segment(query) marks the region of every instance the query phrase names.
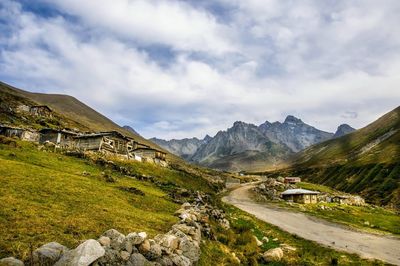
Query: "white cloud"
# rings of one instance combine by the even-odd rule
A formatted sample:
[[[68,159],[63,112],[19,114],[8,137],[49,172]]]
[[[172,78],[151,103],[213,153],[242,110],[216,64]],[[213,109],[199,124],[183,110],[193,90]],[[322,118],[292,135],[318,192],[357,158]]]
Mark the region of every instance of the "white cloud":
[[[22,10],[16,2],[6,1],[0,5],[0,14],[8,23],[4,27],[10,33],[0,36],[0,76],[25,89],[67,93],[79,98],[120,123],[129,124],[146,137],[176,138],[211,135],[239,120],[254,123],[281,120],[288,114],[293,114],[322,129],[333,131],[340,124],[345,122],[355,127],[362,127],[399,104],[400,35],[396,10],[400,9],[398,2],[388,1],[379,5],[374,1],[367,1],[357,4],[342,0],[331,6],[325,6],[319,1],[250,1],[244,6],[242,1],[219,2],[228,7],[230,19],[222,20],[213,12],[197,8],[180,1],[118,1],[114,3],[107,1],[70,1],[56,1],[58,11],[78,16],[78,21],[62,16],[45,17]],[[159,62],[146,45],[161,45],[173,50],[166,66]],[[358,117],[346,115],[347,111],[356,112]]]
[[[159,0],[155,1],[137,0],[132,1],[128,0],[109,1],[107,0],[55,0],[48,3],[54,3],[62,9],[70,14],[78,17],[84,22],[95,28],[101,28],[124,38],[135,41],[140,44],[157,44],[170,46],[174,49],[188,51],[200,51],[218,54],[226,52],[231,52],[235,50],[234,44],[229,42],[226,37],[229,35],[230,30],[228,26],[218,23],[214,17],[204,10],[198,10],[181,1],[175,1]]]

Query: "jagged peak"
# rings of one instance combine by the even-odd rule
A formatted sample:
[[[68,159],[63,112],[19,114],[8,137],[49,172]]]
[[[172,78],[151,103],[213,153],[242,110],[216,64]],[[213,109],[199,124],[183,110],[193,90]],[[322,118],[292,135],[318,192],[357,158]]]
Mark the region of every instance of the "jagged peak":
[[[284,123],[302,123],[304,122],[300,119],[292,115],[288,115],[285,120]]]

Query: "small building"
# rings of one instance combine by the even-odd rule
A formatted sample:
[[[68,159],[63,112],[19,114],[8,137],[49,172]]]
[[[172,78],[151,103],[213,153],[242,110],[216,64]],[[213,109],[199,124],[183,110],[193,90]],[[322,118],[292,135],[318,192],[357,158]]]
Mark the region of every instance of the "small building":
[[[332,202],[340,204],[351,205],[357,206],[361,206],[365,205],[365,201],[362,197],[358,196],[346,195],[336,195],[332,197]]]
[[[29,113],[35,116],[45,117],[52,118],[52,111],[48,106],[44,105],[38,105],[34,106],[31,106],[29,110]]]
[[[149,146],[145,147],[142,146],[135,149],[131,152],[136,156],[140,156],[143,159],[149,162],[150,161],[152,161],[158,163],[161,161],[165,161],[166,159],[166,153],[159,150],[148,147]]]
[[[293,184],[297,184],[295,183],[301,182],[301,178],[299,177],[285,177],[284,179],[284,183]]]
[[[127,137],[116,131],[112,131],[108,132],[105,132],[76,136],[75,139],[76,148],[81,149],[79,150],[98,151],[107,152],[127,156],[129,159],[130,155],[129,152],[135,148],[136,144],[132,139]]]
[[[321,192],[307,190],[305,189],[290,189],[281,193],[281,195],[284,200],[293,202],[306,204],[309,203],[317,203],[317,195]]]
[[[50,142],[62,147],[63,148],[71,148],[75,147],[75,143],[74,136],[75,138],[78,134],[74,132],[64,129],[62,130],[47,128],[40,130],[40,136],[39,143],[42,144],[47,143],[45,142]]]
[[[21,140],[35,142],[39,141],[39,133],[33,130],[14,127],[8,126],[0,126],[0,135],[4,135],[4,136],[13,138],[14,137],[21,139]]]

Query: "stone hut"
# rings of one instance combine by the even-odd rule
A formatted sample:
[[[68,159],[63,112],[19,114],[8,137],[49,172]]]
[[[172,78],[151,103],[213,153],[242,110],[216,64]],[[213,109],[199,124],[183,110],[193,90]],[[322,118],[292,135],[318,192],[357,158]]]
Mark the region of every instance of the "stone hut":
[[[31,106],[29,110],[30,114],[34,115],[35,116],[45,117],[52,118],[52,111],[48,106],[44,105],[37,105],[35,106]]]
[[[151,148],[147,146],[148,147],[138,147],[137,149],[133,150],[133,154],[136,156],[140,156],[142,158],[147,161],[152,161],[158,163],[161,161],[165,161],[166,159],[166,153],[158,150],[156,149]]]
[[[28,141],[35,142],[39,141],[39,133],[33,130],[28,129],[24,129],[16,127],[6,126],[0,126],[0,135],[3,135],[9,137],[16,137],[22,140]]]
[[[299,203],[305,204],[310,203],[317,203],[317,195],[321,192],[307,190],[305,189],[289,189],[281,193],[281,195],[284,200]]]
[[[47,143],[45,142],[50,142],[62,147],[63,148],[71,148],[75,147],[75,142],[74,137],[78,135],[77,133],[64,129],[62,130],[48,128],[40,130],[40,136],[39,143],[42,144]]]
[[[332,202],[336,202],[335,203],[348,205],[361,206],[365,205],[365,201],[362,197],[358,196],[346,195],[337,195],[332,197]]]

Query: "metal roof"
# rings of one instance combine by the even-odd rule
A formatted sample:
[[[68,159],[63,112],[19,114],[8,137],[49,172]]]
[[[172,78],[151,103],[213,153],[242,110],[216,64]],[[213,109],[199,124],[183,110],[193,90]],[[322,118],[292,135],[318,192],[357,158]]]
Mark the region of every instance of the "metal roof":
[[[285,191],[280,195],[290,195],[307,194],[318,194],[321,192],[308,190],[304,189],[289,189]]]

